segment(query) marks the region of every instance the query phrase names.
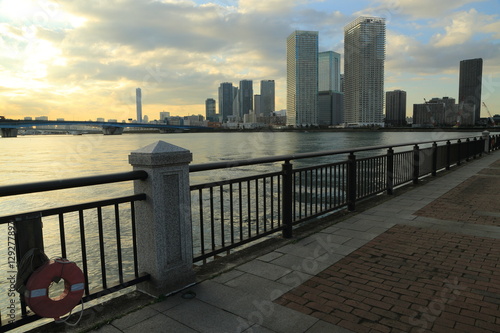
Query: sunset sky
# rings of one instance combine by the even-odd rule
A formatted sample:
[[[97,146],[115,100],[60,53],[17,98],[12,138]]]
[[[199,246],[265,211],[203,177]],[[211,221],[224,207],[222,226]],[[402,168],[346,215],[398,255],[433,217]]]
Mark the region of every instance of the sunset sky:
[[[142,87],[143,114],[157,120],[160,111],[169,111],[173,115],[205,114],[205,98],[218,98],[217,93],[220,82],[232,82],[236,85],[243,79],[254,80],[254,94],[259,93],[260,80],[274,79],[276,83],[276,110],[284,109],[286,104],[286,37],[295,30],[319,30],[320,51],[332,50],[343,54],[343,27],[360,15],[385,17],[387,30],[385,90],[402,89],[408,93],[407,115],[411,116],[413,103],[420,103],[426,98],[449,96],[458,99],[458,73],[460,60],[478,58],[484,59],[482,97],[493,114],[500,114],[500,0],[354,0],[216,0],[212,1],[184,0],[147,1],[139,0],[0,0],[0,114],[13,119],[46,115],[50,119],[87,120],[99,117],[122,120],[135,117],[135,88]],[[481,117],[488,116],[483,107]]]

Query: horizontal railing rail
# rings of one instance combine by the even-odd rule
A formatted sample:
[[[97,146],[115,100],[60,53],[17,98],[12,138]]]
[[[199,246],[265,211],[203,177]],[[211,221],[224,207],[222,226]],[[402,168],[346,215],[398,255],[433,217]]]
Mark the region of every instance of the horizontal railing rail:
[[[192,200],[194,252],[194,262],[206,261],[211,258],[282,230],[283,237],[291,237],[293,226],[319,216],[342,209],[355,210],[356,202],[386,192],[391,195],[395,187],[411,182],[417,184],[420,178],[460,164],[482,154],[485,144],[483,138],[473,137],[460,138],[364,147],[316,152],[291,154],[242,160],[191,165],[188,169],[191,173],[263,164],[282,163],[280,171],[241,178],[223,180],[191,185]],[[338,162],[293,169],[292,160],[344,155],[345,160]],[[374,156],[362,156],[367,152],[373,152]],[[403,151],[394,152],[395,147]],[[412,150],[403,150],[410,146]]]
[[[408,146],[430,144],[450,141],[446,139],[443,140],[436,140],[417,142],[412,142],[397,144],[373,146],[335,150],[315,152],[301,153],[273,156],[256,158],[250,159],[229,161],[198,164],[193,164],[189,166],[189,172],[197,172],[230,168],[268,163],[272,163],[319,157],[327,156],[370,151],[384,149],[403,147]],[[474,136],[467,138],[474,139]]]
[[[126,172],[104,175],[103,175],[57,180],[32,183],[0,186],[0,197],[25,194],[56,190],[66,189],[80,187],[107,184],[133,180],[146,179],[148,175],[145,171],[139,170]]]

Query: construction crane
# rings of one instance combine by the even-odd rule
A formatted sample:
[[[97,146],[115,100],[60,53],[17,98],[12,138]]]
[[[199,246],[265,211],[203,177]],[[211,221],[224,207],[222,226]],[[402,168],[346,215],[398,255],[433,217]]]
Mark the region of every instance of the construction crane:
[[[486,102],[482,102],[483,105],[486,109],[488,113],[489,117],[490,120],[493,126],[496,126],[495,122],[489,110],[489,109],[485,103]]]
[[[428,103],[424,97],[424,103],[425,101],[427,111],[430,116],[430,120],[433,126],[435,126],[435,120],[431,111],[428,105]]]

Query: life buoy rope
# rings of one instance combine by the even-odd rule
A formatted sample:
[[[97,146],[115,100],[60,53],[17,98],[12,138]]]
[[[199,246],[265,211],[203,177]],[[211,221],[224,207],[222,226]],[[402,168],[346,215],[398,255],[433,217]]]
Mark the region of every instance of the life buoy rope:
[[[27,305],[31,308],[31,310],[40,316],[50,318],[57,320],[63,315],[71,311],[75,306],[79,304],[84,292],[85,281],[83,273],[79,267],[74,262],[60,258],[52,259],[45,263],[31,274],[26,285],[26,290],[24,294]],[[64,281],[65,289],[58,297],[50,298],[48,290],[52,282],[57,282],[62,278]]]

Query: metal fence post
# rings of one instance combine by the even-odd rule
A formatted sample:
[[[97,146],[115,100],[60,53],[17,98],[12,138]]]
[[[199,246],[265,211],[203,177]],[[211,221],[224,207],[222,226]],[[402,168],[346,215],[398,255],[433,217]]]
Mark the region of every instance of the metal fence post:
[[[446,151],[446,170],[450,170],[451,162],[451,142],[448,140],[446,143],[447,148]]]
[[[348,163],[347,186],[347,202],[349,211],[355,211],[356,194],[356,182],[357,184],[356,175],[356,157],[352,151],[348,157]]]
[[[436,142],[434,142],[432,146],[432,176],[436,176],[437,172],[437,165],[438,151],[438,147]]]
[[[387,171],[386,169],[387,176],[387,180],[386,184],[387,188],[387,194],[392,196],[393,192],[394,180],[394,151],[391,146],[387,151]]]
[[[151,280],[138,285],[138,289],[150,294],[157,296],[185,287],[194,281],[195,275],[193,269],[191,210],[189,180],[189,164],[192,160],[192,155],[190,151],[170,144],[163,141],[159,141],[132,152],[129,156],[129,161],[135,170],[145,170],[148,174],[148,179],[134,181],[134,193],[146,193],[146,200],[136,202],[136,227],[139,271],[150,273]]]
[[[462,145],[461,146],[461,141],[459,138],[457,141],[457,166],[461,165],[461,147]]]
[[[418,184],[418,181],[420,169],[420,151],[418,145],[415,145],[413,149],[413,184]]]
[[[467,161],[467,163],[470,159],[471,154],[470,151],[470,139],[468,138],[467,137],[465,145],[466,149],[466,156],[465,161]]]
[[[283,229],[282,234],[284,238],[293,238],[293,183],[293,166],[288,159],[282,166],[283,178],[282,186],[283,198],[282,203],[283,225]]]

